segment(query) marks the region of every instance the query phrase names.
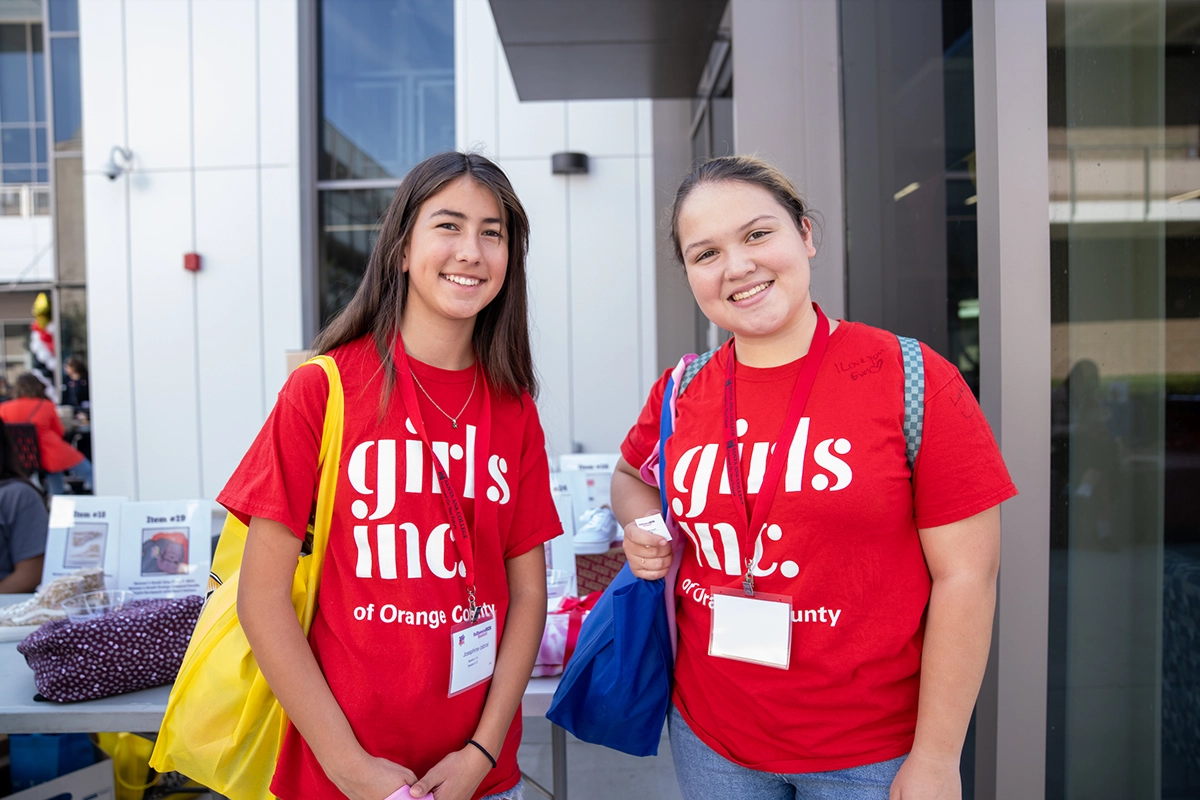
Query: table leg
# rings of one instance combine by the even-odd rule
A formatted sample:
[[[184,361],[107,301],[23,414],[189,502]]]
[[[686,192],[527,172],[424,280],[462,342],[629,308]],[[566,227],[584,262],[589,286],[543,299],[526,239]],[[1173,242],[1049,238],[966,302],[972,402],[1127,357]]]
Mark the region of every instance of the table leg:
[[[561,727],[552,723],[551,728],[553,794],[555,800],[568,800],[568,776],[566,731]]]

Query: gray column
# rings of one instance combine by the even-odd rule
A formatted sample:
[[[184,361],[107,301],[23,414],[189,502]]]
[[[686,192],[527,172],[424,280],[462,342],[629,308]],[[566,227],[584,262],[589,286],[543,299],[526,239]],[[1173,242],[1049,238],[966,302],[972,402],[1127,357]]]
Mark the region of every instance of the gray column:
[[[830,316],[841,317],[845,314],[845,239],[840,92],[838,0],[731,0],[733,37],[732,48],[734,83],[734,138],[737,153],[759,155],[784,171],[823,219],[820,249],[813,264],[812,295]]]
[[[1045,795],[1050,449],[1050,319],[1046,5],[1044,0],[974,0],[974,31],[982,402],[1021,495],[1004,505],[999,597],[990,663],[977,710],[976,798],[1038,800]]]

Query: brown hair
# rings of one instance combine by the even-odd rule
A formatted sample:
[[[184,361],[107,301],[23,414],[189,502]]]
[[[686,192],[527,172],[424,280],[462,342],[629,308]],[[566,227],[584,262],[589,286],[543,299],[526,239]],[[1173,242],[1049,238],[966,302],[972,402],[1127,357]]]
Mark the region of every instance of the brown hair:
[[[17,377],[14,389],[14,397],[21,398],[47,399],[46,387],[38,377],[32,373],[26,372]]]
[[[763,160],[750,156],[728,156],[712,159],[698,166],[683,180],[678,189],[672,206],[670,223],[671,239],[676,258],[683,264],[683,258],[678,228],[679,215],[683,203],[694,189],[703,184],[736,181],[757,186],[767,191],[787,210],[798,229],[803,233],[807,219],[810,232],[814,227],[813,222],[814,212],[808,206],[787,177],[779,170]]]
[[[36,491],[45,506],[47,498],[43,489],[32,483],[28,478],[18,459],[6,424],[0,423],[0,482],[14,480],[23,481]]]
[[[408,276],[401,268],[402,257],[422,204],[457,178],[466,176],[491,192],[503,210],[509,250],[507,273],[499,293],[476,317],[472,337],[474,349],[491,386],[519,398],[524,391],[536,398],[537,382],[533,367],[528,324],[526,274],[529,228],[528,217],[504,172],[486,157],[472,153],[447,152],[431,156],[412,168],[400,183],[380,225],[379,234],[367,264],[361,284],[350,302],[315,339],[312,349],[319,355],[368,334],[372,336],[385,370],[385,386],[381,409],[386,403],[397,376],[392,350],[406,303]]]

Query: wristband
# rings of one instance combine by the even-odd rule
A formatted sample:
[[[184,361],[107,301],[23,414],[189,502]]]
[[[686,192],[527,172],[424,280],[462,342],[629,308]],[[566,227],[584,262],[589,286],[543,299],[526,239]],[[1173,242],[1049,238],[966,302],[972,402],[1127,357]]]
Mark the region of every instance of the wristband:
[[[485,748],[473,739],[468,739],[466,742],[467,745],[472,745],[484,754],[486,758],[490,761],[493,769],[497,767],[497,761]]]

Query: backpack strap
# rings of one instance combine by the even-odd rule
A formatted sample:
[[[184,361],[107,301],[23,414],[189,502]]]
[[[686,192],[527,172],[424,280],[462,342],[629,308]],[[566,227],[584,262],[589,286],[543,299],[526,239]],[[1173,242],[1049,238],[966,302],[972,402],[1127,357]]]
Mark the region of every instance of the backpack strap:
[[[925,380],[921,344],[915,339],[898,336],[902,357],[904,373],[904,395],[903,399],[904,411],[903,429],[906,442],[906,456],[911,471],[914,467],[921,444],[923,427]]]
[[[680,380],[678,393],[680,396],[702,368],[708,363],[719,348],[715,348],[699,355],[685,367],[683,374]]]

